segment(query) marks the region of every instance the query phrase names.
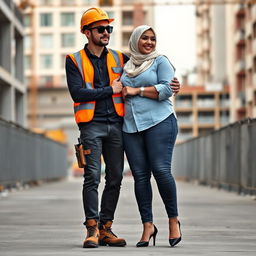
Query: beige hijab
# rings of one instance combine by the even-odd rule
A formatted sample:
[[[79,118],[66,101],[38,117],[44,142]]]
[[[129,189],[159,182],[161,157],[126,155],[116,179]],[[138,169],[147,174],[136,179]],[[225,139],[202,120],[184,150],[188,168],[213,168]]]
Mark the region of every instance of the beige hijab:
[[[124,70],[130,78],[138,75],[148,69],[153,63],[156,57],[157,57],[161,54],[158,54],[155,50],[148,54],[141,54],[138,48],[138,43],[141,36],[144,32],[150,29],[155,33],[152,27],[151,27],[147,25],[142,25],[135,28],[129,40],[129,51],[131,55],[130,59],[125,65]]]

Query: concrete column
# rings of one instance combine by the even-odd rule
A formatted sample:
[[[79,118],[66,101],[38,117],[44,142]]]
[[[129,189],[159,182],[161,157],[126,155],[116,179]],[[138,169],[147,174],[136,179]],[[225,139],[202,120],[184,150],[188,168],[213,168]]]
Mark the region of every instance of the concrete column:
[[[225,6],[217,5],[219,6],[212,6],[211,12],[212,16],[212,25],[211,23],[212,28],[211,30],[212,49],[211,53],[212,65],[211,75],[212,75],[213,82],[220,82],[222,83],[227,80],[227,74],[226,76],[227,71],[226,58],[226,19]]]
[[[0,65],[9,72],[11,72],[11,32],[11,23],[6,21],[7,22],[1,22],[0,36],[1,40],[0,47]]]
[[[24,51],[23,38],[19,35],[17,35],[16,38],[15,53],[16,51],[15,58],[15,75],[16,79],[17,79],[22,83],[24,83],[24,67],[23,56],[24,58],[23,51]]]
[[[15,122],[21,125],[24,125],[24,119],[25,115],[24,110],[24,95],[20,92],[17,90],[15,90]]]

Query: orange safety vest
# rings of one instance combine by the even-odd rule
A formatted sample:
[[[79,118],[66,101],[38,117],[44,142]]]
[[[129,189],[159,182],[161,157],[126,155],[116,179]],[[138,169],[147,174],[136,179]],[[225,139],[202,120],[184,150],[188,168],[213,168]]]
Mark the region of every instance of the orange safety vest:
[[[68,55],[72,60],[77,67],[81,74],[85,83],[85,87],[89,89],[94,89],[94,70],[93,66],[84,49],[83,49],[75,53]],[[123,57],[121,52],[110,49],[108,49],[107,58],[107,66],[109,77],[110,85],[112,84],[113,80],[120,77],[122,73],[124,64]],[[88,122],[93,119],[96,101],[90,101],[88,102],[84,102],[74,103],[74,113],[77,124],[83,122]],[[124,106],[122,94],[118,93],[119,94],[113,94],[112,97],[115,109],[118,115],[124,117]]]

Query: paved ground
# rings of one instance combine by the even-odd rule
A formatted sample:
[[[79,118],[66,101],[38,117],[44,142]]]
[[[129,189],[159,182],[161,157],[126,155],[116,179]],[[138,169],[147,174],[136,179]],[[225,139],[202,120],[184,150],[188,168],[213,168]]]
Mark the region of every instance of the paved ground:
[[[81,192],[82,180],[78,178],[60,182],[47,184],[21,191],[14,191],[8,194],[0,196],[0,256],[46,256],[50,255],[59,256],[102,255],[106,256],[125,255],[137,255],[141,256],[148,255],[218,255],[247,256],[256,255],[256,201],[251,197],[245,197],[223,191],[181,182],[177,184],[183,239],[179,246],[171,249],[168,244],[167,217],[157,192],[154,197],[154,207],[155,223],[159,231],[155,247],[151,246],[146,248],[136,248],[135,245],[140,237],[141,226],[133,192],[133,182],[130,176],[124,179],[120,200],[116,214],[116,218],[113,231],[127,240],[128,245],[124,248],[100,247],[96,249],[83,249],[81,245],[85,232],[81,224],[83,220],[83,214],[81,200]],[[155,192],[156,188],[154,183]]]

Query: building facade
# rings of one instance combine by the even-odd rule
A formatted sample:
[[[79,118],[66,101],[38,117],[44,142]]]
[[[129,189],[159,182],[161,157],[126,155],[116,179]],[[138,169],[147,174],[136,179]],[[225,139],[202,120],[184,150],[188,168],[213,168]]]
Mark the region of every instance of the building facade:
[[[25,119],[26,111],[25,107],[26,99],[26,87],[24,83],[23,56],[23,39],[24,35],[23,33],[22,14],[12,0],[6,0],[4,1],[0,1],[0,72],[0,118],[16,123],[22,126],[26,126],[26,117]]]
[[[234,25],[233,42],[233,55],[234,61],[230,64],[233,68],[234,74],[233,72],[232,81],[234,85],[232,92],[232,104],[235,106],[231,113],[234,120],[239,120],[248,117],[256,117],[256,5],[246,5],[242,4],[234,6],[232,11],[233,13],[232,20]]]
[[[128,40],[135,26],[145,23],[152,25],[153,19],[153,5],[149,4],[153,1],[145,1],[148,5],[139,4],[134,0],[29,0],[27,1],[17,0],[23,10],[24,17],[25,35],[25,42],[24,46],[25,56],[25,80],[28,87],[28,121],[29,127],[40,132],[59,129],[63,130],[67,136],[67,141],[69,148],[70,158],[74,158],[73,146],[77,141],[79,133],[73,114],[73,102],[69,93],[66,81],[65,70],[65,63],[66,55],[82,49],[87,41],[85,36],[80,31],[80,20],[84,11],[91,7],[100,7],[106,11],[110,17],[116,20],[112,23],[115,29],[111,35],[110,43],[108,47],[120,50],[127,54],[128,48]]]
[[[230,84],[230,121],[232,122],[249,117],[251,118],[256,117],[256,5],[235,3],[237,4],[218,5],[210,4],[202,4],[197,6],[197,64],[198,81],[202,86],[208,83],[220,85]]]
[[[229,94],[229,87],[225,86],[221,91],[213,91],[204,86],[188,86],[184,85],[178,95],[173,98],[175,109],[176,114],[178,118],[179,134],[178,132],[177,142],[179,143],[191,138],[206,134],[210,132],[228,124],[229,122],[229,107],[230,103]]]
[[[32,98],[37,100],[29,101],[28,116],[31,127],[38,127],[47,129],[65,122],[74,124],[72,105],[72,101],[67,89],[64,65],[65,65],[65,56],[84,47],[86,40],[85,36],[80,33],[80,19],[83,12],[90,7],[100,7],[107,11],[110,17],[116,18],[113,24],[114,28],[114,32],[112,33],[109,47],[127,52],[128,39],[134,27],[140,24],[145,23],[152,24],[152,5],[137,4],[136,1],[126,0],[72,0],[74,1],[66,0],[39,0],[37,1],[30,1],[31,5],[24,9],[25,39],[25,72],[26,82],[29,86],[29,91]]]

